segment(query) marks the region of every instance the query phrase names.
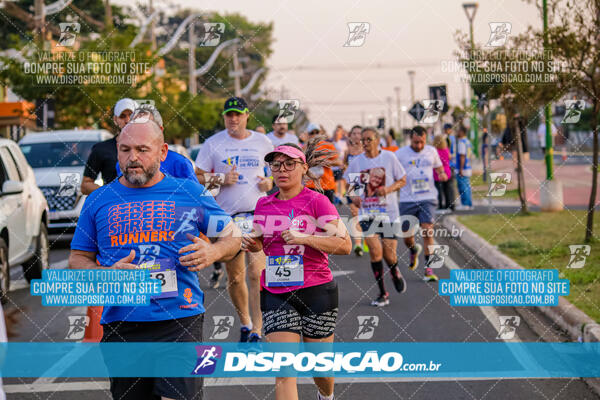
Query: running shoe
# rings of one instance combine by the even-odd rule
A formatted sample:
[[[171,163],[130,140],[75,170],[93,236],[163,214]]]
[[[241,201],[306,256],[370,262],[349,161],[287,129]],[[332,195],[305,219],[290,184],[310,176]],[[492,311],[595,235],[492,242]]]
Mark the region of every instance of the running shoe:
[[[354,252],[357,257],[362,257],[364,253],[363,249],[361,245],[356,245],[354,248]]]
[[[262,337],[258,334],[254,332],[250,334],[248,340],[249,343],[253,343],[262,342]]]
[[[224,273],[223,267],[219,269],[214,269],[210,279],[210,285],[213,289],[217,289],[220,285],[220,280]]]
[[[438,276],[434,274],[432,269],[430,268],[426,268],[425,270],[425,274],[423,278],[424,281],[428,282],[433,281],[437,281],[439,280]]]
[[[371,302],[371,304],[372,306],[381,307],[388,305],[389,305],[389,295],[390,294],[386,293],[381,295],[376,299]]]
[[[323,395],[322,396],[318,390],[317,392],[317,400],[322,400],[326,398]],[[331,400],[334,400],[334,396],[332,394]]]
[[[414,270],[417,268],[419,261],[419,256],[422,251],[422,246],[419,244],[415,244],[414,248],[416,252],[411,252],[410,257],[409,269]]]
[[[240,333],[240,338],[239,342],[244,343],[248,342],[251,330],[245,327],[243,327],[240,329],[241,335]]]
[[[391,274],[394,285],[396,289],[399,293],[404,293],[406,290],[406,282],[399,270],[398,266],[396,266],[396,267],[390,270],[390,275]]]

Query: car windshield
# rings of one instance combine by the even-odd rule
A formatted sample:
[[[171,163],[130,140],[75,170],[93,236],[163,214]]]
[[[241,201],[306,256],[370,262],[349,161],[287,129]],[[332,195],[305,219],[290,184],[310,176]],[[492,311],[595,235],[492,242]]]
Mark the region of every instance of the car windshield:
[[[194,162],[200,150],[200,148],[194,148],[189,151],[191,160]]]
[[[93,146],[96,142],[56,142],[38,143],[24,144],[20,145],[21,149],[25,156],[28,162],[32,168],[45,168],[75,166],[84,166],[87,160]]]

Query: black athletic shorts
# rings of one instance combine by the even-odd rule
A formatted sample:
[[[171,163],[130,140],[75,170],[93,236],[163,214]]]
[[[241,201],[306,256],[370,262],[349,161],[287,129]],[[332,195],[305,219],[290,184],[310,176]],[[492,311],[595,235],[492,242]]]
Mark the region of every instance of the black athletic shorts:
[[[195,316],[170,320],[146,322],[135,322],[119,321],[103,324],[104,333],[101,342],[202,342],[203,313]],[[114,400],[160,400],[161,396],[179,400],[201,400],[203,396],[203,378],[183,378],[179,377],[159,378],[144,378],[125,377],[121,378],[110,378],[110,389]],[[110,366],[113,362],[121,365],[128,361],[121,359],[111,359],[104,357],[110,374]],[[154,355],[149,355],[148,362],[156,362],[161,360]]]
[[[334,333],[338,311],[338,287],[334,280],[327,283],[284,293],[273,293],[261,287],[261,307],[263,319],[263,328],[265,335],[275,332],[294,332],[305,337],[319,339],[327,337]]]
[[[377,234],[380,238],[384,239],[397,239],[397,237],[394,228],[394,224],[387,220],[380,219],[376,218],[365,219],[359,220],[359,224],[361,228],[362,233],[366,236],[371,236],[373,232]],[[369,229],[373,229],[372,233]]]

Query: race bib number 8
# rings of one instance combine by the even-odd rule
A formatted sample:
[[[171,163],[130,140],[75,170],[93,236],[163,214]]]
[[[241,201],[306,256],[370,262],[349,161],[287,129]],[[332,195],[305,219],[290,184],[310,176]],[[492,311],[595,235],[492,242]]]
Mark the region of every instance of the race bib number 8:
[[[284,255],[282,256],[268,256],[265,272],[265,282],[267,287],[275,287],[300,286],[304,284],[304,278],[303,255]]]
[[[156,260],[140,264],[139,268],[145,268],[150,270],[150,278],[159,280],[161,285],[161,294],[157,296],[153,296],[152,299],[159,299],[175,297],[178,295],[176,268],[172,260],[170,259],[158,259]]]

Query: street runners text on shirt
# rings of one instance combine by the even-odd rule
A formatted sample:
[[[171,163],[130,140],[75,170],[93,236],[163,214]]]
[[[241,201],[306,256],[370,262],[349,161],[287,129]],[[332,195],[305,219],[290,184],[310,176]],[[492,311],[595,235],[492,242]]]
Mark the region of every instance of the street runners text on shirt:
[[[108,214],[109,232],[111,243],[111,247],[134,243],[156,242],[165,241],[173,241],[175,232],[172,229],[175,222],[175,201],[163,201],[151,200],[149,201],[129,202],[115,205],[109,208]]]
[[[85,270],[43,270],[42,279],[35,279],[31,281],[30,293],[35,296],[42,296],[42,305],[49,306],[87,306],[108,305],[125,306],[148,305],[151,297],[161,293],[161,286],[159,280],[151,278],[149,270],[109,270],[95,269]]]
[[[439,294],[443,296],[450,296],[450,305],[455,306],[558,306],[559,296],[567,296],[570,292],[570,285],[568,279],[559,279],[558,270],[525,270],[503,269],[501,270],[452,270],[450,279],[443,279],[439,281]]]

